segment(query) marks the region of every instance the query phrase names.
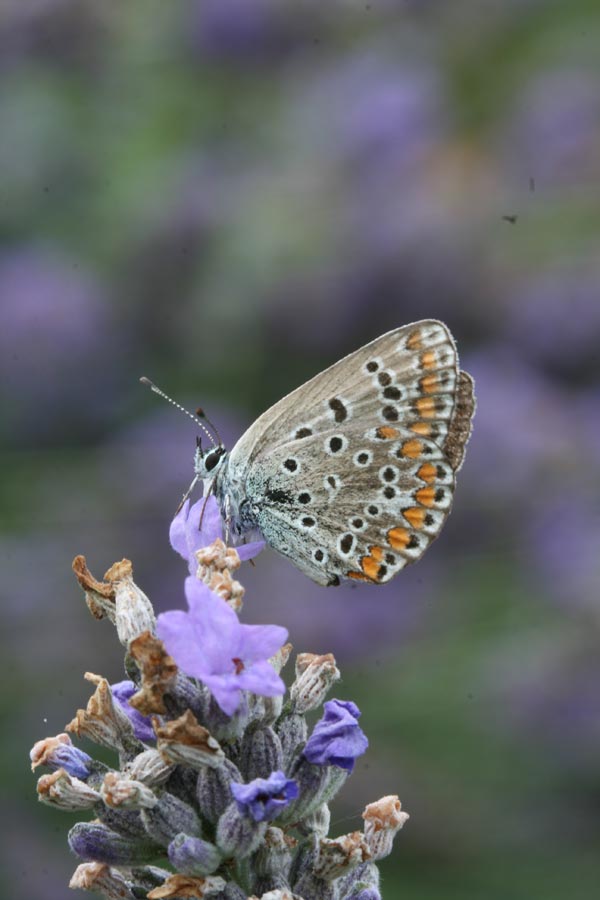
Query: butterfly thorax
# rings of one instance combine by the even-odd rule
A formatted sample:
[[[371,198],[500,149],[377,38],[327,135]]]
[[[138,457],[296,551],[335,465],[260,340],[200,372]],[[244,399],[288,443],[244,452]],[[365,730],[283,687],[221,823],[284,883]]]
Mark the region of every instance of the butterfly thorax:
[[[253,507],[247,496],[244,483],[233,477],[229,467],[230,456],[224,446],[220,445],[203,454],[197,447],[194,462],[195,473],[203,483],[203,494],[207,497],[211,492],[217,500],[228,534],[238,537],[258,529]]]

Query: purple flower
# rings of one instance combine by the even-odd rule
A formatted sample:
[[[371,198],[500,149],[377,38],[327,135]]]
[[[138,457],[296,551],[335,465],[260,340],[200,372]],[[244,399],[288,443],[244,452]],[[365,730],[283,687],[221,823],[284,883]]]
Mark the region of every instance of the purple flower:
[[[195,558],[196,551],[210,545],[217,539],[223,539],[223,527],[220,513],[216,499],[212,495],[206,498],[201,498],[191,506],[188,499],[184,504],[171,523],[169,537],[173,549],[188,562],[190,573],[195,576],[197,568],[197,562]],[[262,551],[265,545],[265,541],[257,541],[242,545],[236,548],[241,560],[246,560],[252,558]]]
[[[91,769],[90,765],[93,761],[89,755],[73,745],[68,735],[62,734],[56,737],[37,742],[29,754],[34,768],[41,764],[53,771],[62,768],[71,776],[85,781],[89,776]]]
[[[304,748],[303,755],[310,763],[318,765],[334,765],[352,772],[356,758],[367,750],[368,740],[356,721],[361,714],[357,706],[351,701],[342,701],[334,699],[324,704],[325,714],[315,726]]]
[[[299,792],[297,783],[292,779],[288,779],[282,771],[275,771],[266,779],[258,778],[247,784],[243,784],[236,782],[231,782],[231,790],[237,804],[239,812],[257,822],[274,819],[289,802],[297,797]]]
[[[193,577],[188,577],[184,586],[190,612],[174,610],[161,614],[157,622],[157,633],[178,665],[187,675],[200,679],[211,691],[222,710],[229,716],[238,709],[242,689],[265,696],[283,695],[286,686],[268,661],[287,639],[288,631],[280,626],[242,625],[233,609],[222,599],[212,592],[206,584]]]
[[[132,725],[135,737],[144,742],[154,741],[156,736],[152,727],[150,717],[144,716],[131,706],[128,701],[137,689],[134,683],[128,679],[111,685],[111,692],[114,699],[125,714],[126,714]]]

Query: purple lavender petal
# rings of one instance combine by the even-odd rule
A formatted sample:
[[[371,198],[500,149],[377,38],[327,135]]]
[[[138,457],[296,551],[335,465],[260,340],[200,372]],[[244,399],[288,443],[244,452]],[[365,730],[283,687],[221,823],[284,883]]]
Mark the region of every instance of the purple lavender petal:
[[[369,742],[357,723],[360,712],[354,703],[347,701],[330,700],[324,704],[324,716],[316,725],[304,748],[303,754],[308,761],[317,765],[334,765],[352,772],[357,757],[366,751]]]
[[[88,754],[71,744],[65,744],[61,743],[56,745],[51,755],[46,758],[45,764],[52,770],[56,770],[62,768],[70,775],[84,781],[89,777],[90,772],[90,768],[89,764],[93,762],[92,758]]]
[[[187,577],[185,588],[190,612],[172,611],[159,615],[157,623],[157,632],[177,664],[186,674],[198,678],[210,689],[221,708],[230,716],[239,706],[241,690],[250,690],[261,695],[273,696],[285,693],[285,685],[268,661],[287,639],[287,630],[278,626],[243,626],[230,606],[196,578]]]
[[[235,612],[226,602],[211,591],[205,584],[194,578],[187,577],[185,587],[185,591],[189,606],[189,616],[192,633],[181,635],[181,640],[187,641],[192,637],[198,655],[202,657],[201,665],[204,671],[218,672],[227,670],[231,664],[231,658],[240,656],[239,641],[240,623]]]
[[[252,662],[272,657],[286,641],[288,637],[288,631],[284,627],[275,625],[240,625],[243,648],[241,654],[246,662]]]
[[[187,522],[189,515],[190,502],[188,498],[177,513],[171,523],[169,533],[169,538],[172,548],[187,561],[189,560],[189,550],[187,540]]]
[[[271,664],[267,661],[261,661],[244,668],[244,671],[237,676],[240,687],[253,693],[259,694],[263,696],[275,696],[282,695],[285,691],[284,683]]]
[[[241,560],[245,561],[253,558],[262,552],[266,545],[266,541],[255,541],[235,547]]]
[[[111,692],[120,707],[129,719],[132,725],[135,736],[140,740],[146,742],[155,740],[156,736],[151,724],[150,717],[144,716],[128,703],[131,696],[135,693],[137,689],[134,683],[128,679],[111,685]]]
[[[298,796],[299,791],[297,783],[293,780],[287,778],[283,772],[275,771],[266,779],[258,778],[246,785],[236,782],[231,782],[231,791],[235,799],[240,813],[257,821],[263,821],[275,818],[283,808],[287,806],[290,801]]]
[[[220,707],[226,715],[231,716],[235,713],[240,704],[241,697],[240,690],[241,688],[239,678],[232,670],[230,673],[221,673],[217,674],[203,673],[201,680],[211,692]]]
[[[193,576],[197,569],[197,562],[195,556],[197,550],[209,546],[217,539],[223,539],[223,532],[221,518],[217,503],[213,495],[206,498],[201,498],[190,507],[188,499],[172,521],[169,535],[172,547],[188,562],[190,572]],[[199,528],[201,519],[202,524]]]

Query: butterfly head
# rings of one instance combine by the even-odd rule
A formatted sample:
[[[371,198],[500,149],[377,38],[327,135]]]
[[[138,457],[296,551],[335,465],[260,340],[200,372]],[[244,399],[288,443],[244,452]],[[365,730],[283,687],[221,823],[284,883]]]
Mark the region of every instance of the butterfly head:
[[[210,480],[214,479],[222,468],[227,456],[227,449],[221,444],[212,447],[206,451],[202,450],[200,439],[198,439],[194,460],[194,468],[196,476],[202,480]]]

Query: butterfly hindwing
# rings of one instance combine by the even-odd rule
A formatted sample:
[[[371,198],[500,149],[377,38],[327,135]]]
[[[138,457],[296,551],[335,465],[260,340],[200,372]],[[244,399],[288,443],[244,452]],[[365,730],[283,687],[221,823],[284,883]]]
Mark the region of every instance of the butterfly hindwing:
[[[341,360],[286,397],[262,415],[234,447],[229,463],[230,478],[242,482],[266,541],[320,584],[338,583],[340,576],[383,584],[409,563],[417,560],[440,531],[450,509],[454,487],[454,473],[462,461],[474,407],[471,378],[459,370],[454,340],[442,322],[427,320],[391,331]]]
[[[258,524],[267,542],[315,580],[325,584],[347,577],[384,584],[406,565],[417,560],[439,532],[450,508],[454,486],[454,474],[441,449],[433,442],[416,438],[406,429],[397,427],[395,436],[381,436],[379,427],[365,432],[354,430],[336,453],[325,453],[323,435],[316,435],[279,449],[271,455],[268,470],[258,466],[251,472],[247,486],[248,495],[256,504]]]

